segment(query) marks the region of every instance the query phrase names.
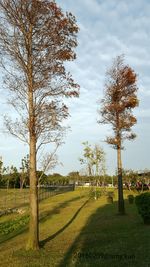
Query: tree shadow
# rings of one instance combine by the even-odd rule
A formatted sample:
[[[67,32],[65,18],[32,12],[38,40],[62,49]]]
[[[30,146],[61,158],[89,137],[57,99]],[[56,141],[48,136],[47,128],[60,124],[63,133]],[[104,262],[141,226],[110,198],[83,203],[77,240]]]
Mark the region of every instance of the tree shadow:
[[[72,202],[77,201],[80,199],[84,198],[84,196],[76,196],[59,204],[55,207],[52,210],[48,211],[41,212],[39,218],[39,222],[42,223],[51,218],[52,216],[61,212],[61,210],[70,205]],[[14,231],[6,235],[1,236],[0,239],[0,244],[1,244],[10,240],[16,237],[21,234],[26,233],[28,230],[28,225],[26,225],[22,227],[21,228]],[[8,222],[7,220],[6,222]]]
[[[87,203],[88,201],[88,200],[84,202],[86,203],[83,203],[83,204],[76,212],[70,220],[60,229],[55,233],[52,235],[41,241],[40,242],[40,246],[43,247],[44,247],[46,243],[53,239],[58,235],[64,231],[75,219],[79,213]]]
[[[70,205],[72,202],[77,201],[80,199],[84,198],[84,196],[77,196],[75,197],[65,201],[60,204],[59,204],[52,209],[53,210],[42,212],[39,217],[39,222],[44,222],[52,217],[53,215],[58,214],[62,211],[61,210]]]
[[[150,253],[149,255],[150,247],[150,227],[143,224],[142,220],[138,214],[135,205],[131,205],[126,201],[125,201],[127,213],[123,216],[118,216],[117,211],[117,202],[111,204],[107,204],[104,206],[97,209],[95,213],[90,216],[82,230],[75,240],[74,242],[65,255],[62,261],[60,262],[59,267],[79,267],[81,266],[90,267],[94,266],[107,267],[110,265],[112,267],[121,267],[119,266],[128,267],[148,267],[150,260]]]
[[[0,240],[0,245],[16,237],[21,234],[26,233],[28,230],[28,226],[22,226],[24,227],[20,227],[22,228],[15,231],[1,237]]]

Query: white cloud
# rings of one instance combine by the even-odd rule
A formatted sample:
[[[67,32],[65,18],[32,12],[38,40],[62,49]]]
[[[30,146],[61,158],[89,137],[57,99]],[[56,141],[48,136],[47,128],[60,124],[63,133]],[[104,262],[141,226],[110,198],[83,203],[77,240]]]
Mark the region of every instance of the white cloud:
[[[140,105],[135,114],[137,115],[138,123],[135,129],[139,134],[136,141],[132,143],[127,142],[127,149],[124,153],[126,167],[138,168],[138,163],[141,157],[138,153],[140,149],[145,152],[142,159],[140,168],[149,167],[147,147],[149,146],[149,138],[147,132],[150,130],[148,118],[150,117],[149,100],[150,94],[150,80],[149,76],[150,62],[149,28],[150,22],[150,2],[147,0],[104,0],[106,1],[98,0],[56,0],[64,10],[71,11],[76,17],[80,30],[78,39],[77,58],[76,62],[67,63],[67,67],[81,87],[80,99],[67,100],[70,110],[71,116],[68,122],[72,128],[72,132],[68,133],[66,140],[66,144],[59,150],[60,158],[64,163],[64,167],[57,168],[64,173],[80,168],[78,160],[82,150],[81,142],[87,140],[94,142],[99,142],[104,139],[108,131],[109,127],[96,124],[96,120],[98,116],[97,111],[98,105],[97,100],[102,97],[105,77],[106,69],[111,66],[112,60],[117,54],[125,53],[125,61],[139,74],[138,78]],[[115,153],[109,146],[104,143],[104,148],[107,152],[107,163],[109,171],[114,171],[116,167],[116,159],[114,159]],[[4,110],[1,106],[1,111]],[[10,152],[13,150],[10,147]]]

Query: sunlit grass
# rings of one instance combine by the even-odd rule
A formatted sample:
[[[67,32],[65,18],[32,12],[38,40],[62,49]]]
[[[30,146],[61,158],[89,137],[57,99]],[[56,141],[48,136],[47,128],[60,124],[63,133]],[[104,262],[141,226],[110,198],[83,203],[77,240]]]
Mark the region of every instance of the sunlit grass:
[[[106,267],[110,265],[115,267],[124,266],[138,266],[147,267],[150,260],[149,252],[150,250],[150,227],[144,225],[138,213],[135,205],[128,204],[127,195],[133,192],[125,191],[126,205],[126,216],[119,216],[117,213],[117,195],[115,194],[114,204],[107,204],[106,195],[97,200],[87,200],[89,196],[89,189],[80,188],[82,189],[55,196],[45,200],[40,203],[40,244],[41,248],[39,252],[25,251],[25,246],[27,238],[27,225],[17,229],[6,235],[0,235],[1,245],[0,258],[1,266],[31,267],[36,266],[60,266],[77,266],[102,266]],[[14,219],[14,215],[9,215],[0,218],[0,224]],[[17,215],[19,219],[22,215]],[[117,254],[119,258],[114,258]],[[96,258],[95,253],[98,257],[100,258]]]

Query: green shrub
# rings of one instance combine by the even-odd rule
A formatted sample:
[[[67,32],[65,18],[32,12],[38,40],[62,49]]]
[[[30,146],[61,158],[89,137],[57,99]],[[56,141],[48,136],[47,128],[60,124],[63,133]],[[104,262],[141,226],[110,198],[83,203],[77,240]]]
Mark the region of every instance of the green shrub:
[[[150,224],[150,193],[148,192],[144,193],[143,193],[137,196],[136,195],[135,202],[135,203],[138,209],[139,214],[141,215],[145,224]]]
[[[29,217],[30,216],[26,215],[24,216],[20,218],[20,217],[13,220],[11,220],[4,222],[0,223],[0,234],[8,234],[14,231],[18,231],[17,230],[22,228],[23,226],[27,225],[27,224],[29,221]]]
[[[133,204],[134,202],[134,196],[132,195],[128,195],[128,198],[129,204]]]

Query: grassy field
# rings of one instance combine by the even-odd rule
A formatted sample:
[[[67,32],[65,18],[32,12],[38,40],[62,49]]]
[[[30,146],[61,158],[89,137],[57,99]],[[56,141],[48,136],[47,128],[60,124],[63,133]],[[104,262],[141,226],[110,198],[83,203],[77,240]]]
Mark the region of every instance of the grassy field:
[[[127,267],[150,267],[150,227],[143,224],[142,220],[138,214],[135,205],[128,204],[126,199],[126,216],[121,216],[117,215],[117,201],[116,197],[113,204],[107,204],[106,199],[106,195],[97,200],[88,200],[88,194],[86,189],[81,189],[73,192],[69,192],[59,195],[53,196],[40,202],[40,244],[41,248],[39,252],[25,251],[24,249],[28,234],[27,224],[29,219],[28,216],[28,209],[24,215],[15,214],[4,216],[0,218],[0,262],[1,266],[25,267],[41,267],[45,266],[56,267],[89,266],[116,267],[124,266]],[[128,191],[125,195],[127,198]]]

